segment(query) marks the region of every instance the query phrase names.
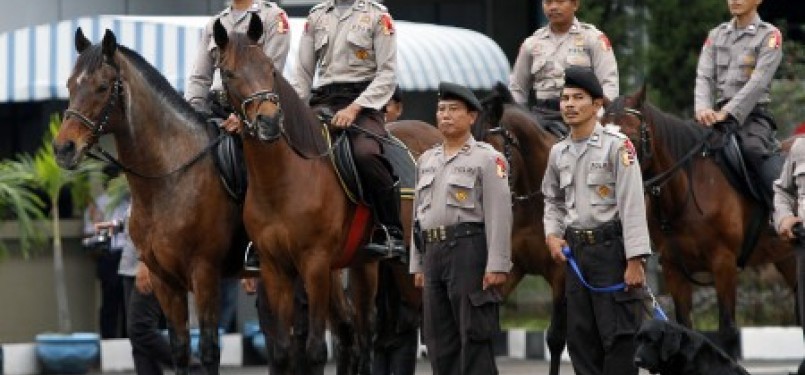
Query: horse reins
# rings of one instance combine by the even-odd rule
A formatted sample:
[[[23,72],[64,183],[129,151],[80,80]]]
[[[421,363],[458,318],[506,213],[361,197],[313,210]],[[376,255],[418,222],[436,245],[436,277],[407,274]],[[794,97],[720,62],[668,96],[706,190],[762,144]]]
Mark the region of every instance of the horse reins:
[[[511,192],[513,193],[512,198],[513,203],[523,202],[528,201],[540,195],[541,191],[538,190],[519,195],[515,194],[514,183],[514,170],[512,167],[513,154],[511,149],[516,148],[520,151],[520,146],[516,138],[512,135],[510,130],[503,124],[502,124],[497,127],[488,129],[486,132],[490,135],[499,135],[504,140],[503,145],[503,153],[506,160],[509,165],[508,182]]]
[[[225,134],[219,136],[193,157],[189,160],[171,171],[158,175],[147,175],[136,171],[131,168],[124,165],[115,157],[100,146],[97,141],[104,133],[104,131],[109,122],[111,113],[118,101],[123,99],[123,86],[119,67],[112,60],[106,63],[113,67],[116,73],[112,86],[112,91],[106,103],[98,116],[99,120],[93,121],[79,111],[71,108],[66,109],[64,115],[65,120],[71,117],[75,117],[79,122],[91,131],[91,148],[87,153],[90,157],[113,164],[125,172],[144,179],[161,179],[187,169],[201,159],[213,148],[222,141]],[[97,155],[92,151],[96,151],[101,155]]]

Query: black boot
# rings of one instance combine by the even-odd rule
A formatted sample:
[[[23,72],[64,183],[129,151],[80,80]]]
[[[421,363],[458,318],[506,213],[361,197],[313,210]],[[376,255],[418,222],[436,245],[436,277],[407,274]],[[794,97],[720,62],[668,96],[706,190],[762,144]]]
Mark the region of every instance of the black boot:
[[[763,202],[770,211],[773,210],[773,195],[774,197],[773,185],[774,181],[780,178],[782,167],[784,163],[784,159],[782,155],[778,153],[773,153],[763,160],[758,166],[760,168],[755,168],[756,173],[760,178],[762,185],[760,191],[763,196]]]
[[[372,202],[376,225],[368,244],[364,247],[366,255],[373,258],[382,258],[387,259],[396,258],[403,262],[407,261],[407,253],[403,239],[402,227],[400,217],[400,192],[399,181],[395,181],[394,185],[390,188],[383,191],[375,192]]]
[[[260,272],[260,267],[259,258],[256,250],[253,246],[253,242],[250,241],[246,248],[244,258],[244,270],[247,271]]]

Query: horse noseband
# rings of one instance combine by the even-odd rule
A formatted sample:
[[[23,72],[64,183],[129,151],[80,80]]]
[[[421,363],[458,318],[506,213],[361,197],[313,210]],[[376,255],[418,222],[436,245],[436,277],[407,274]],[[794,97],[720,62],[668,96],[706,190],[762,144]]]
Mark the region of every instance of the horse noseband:
[[[260,141],[269,142],[275,141],[281,137],[282,133],[282,129],[281,129],[284,118],[282,111],[279,109],[277,114],[273,116],[269,116],[258,114],[255,119],[255,126],[250,131],[255,134]]]

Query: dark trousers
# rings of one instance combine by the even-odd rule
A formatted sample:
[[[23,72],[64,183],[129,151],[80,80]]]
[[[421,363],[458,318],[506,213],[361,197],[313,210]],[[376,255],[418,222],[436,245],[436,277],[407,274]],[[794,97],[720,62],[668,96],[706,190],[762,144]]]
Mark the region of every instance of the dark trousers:
[[[136,375],[163,375],[163,366],[173,366],[170,347],[168,341],[161,333],[160,328],[164,326],[164,317],[157,299],[153,293],[146,295],[141,293],[136,289],[134,277],[123,276],[123,282],[128,310],[128,334],[131,343]]]
[[[393,269],[388,264],[381,262],[378,266],[378,290],[376,298],[376,335],[374,339],[374,350],[372,369],[372,375],[413,375],[416,367],[416,354],[418,347],[418,330],[420,319],[420,311],[406,304],[401,298],[399,288],[394,277]]]
[[[736,129],[736,135],[744,158],[750,170],[761,182],[760,186],[763,202],[769,209],[773,209],[773,183],[781,174],[784,158],[781,154],[780,142],[775,139],[775,126],[768,112],[763,107],[758,107],[750,113],[745,122]]]
[[[423,294],[424,335],[429,357],[434,375],[488,375],[499,374],[495,363],[493,339],[499,331],[498,308],[500,298],[495,289],[482,290],[482,282],[485,271],[487,256],[486,242],[483,234],[469,237],[461,237],[451,240],[427,244],[424,259],[425,284]]]
[[[566,281],[567,310],[568,314],[567,345],[576,375],[637,375],[638,371],[633,362],[635,350],[634,336],[642,322],[644,313],[643,300],[645,293],[642,289],[609,293],[593,292],[582,285],[575,273],[569,270]],[[587,245],[570,242],[570,246],[585,279],[593,286],[602,287],[623,282],[626,265],[622,239],[618,238],[596,245]]]
[[[96,262],[96,274],[99,280],[101,289],[101,304],[99,314],[100,336],[104,339],[125,337],[125,333],[126,321],[125,316],[126,312],[123,286],[121,277],[118,273],[118,269],[121,257],[121,251],[104,251],[98,255]]]
[[[798,316],[800,324],[803,328],[804,339],[805,337],[805,247],[799,247],[796,249],[797,269],[797,282],[798,280],[797,294]],[[799,375],[805,375],[805,359],[803,359],[796,374]]]

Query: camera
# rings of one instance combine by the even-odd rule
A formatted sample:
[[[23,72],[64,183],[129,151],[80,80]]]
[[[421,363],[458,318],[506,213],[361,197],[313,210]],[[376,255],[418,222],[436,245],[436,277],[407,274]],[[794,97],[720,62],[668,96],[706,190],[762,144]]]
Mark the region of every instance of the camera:
[[[102,253],[111,251],[111,241],[112,237],[109,229],[100,229],[98,233],[92,236],[84,238],[82,241],[82,244],[84,248],[93,252]]]

